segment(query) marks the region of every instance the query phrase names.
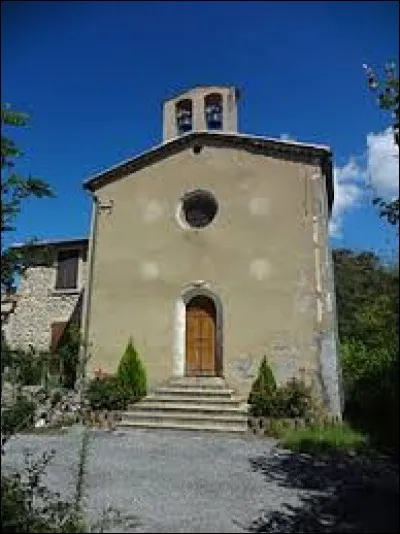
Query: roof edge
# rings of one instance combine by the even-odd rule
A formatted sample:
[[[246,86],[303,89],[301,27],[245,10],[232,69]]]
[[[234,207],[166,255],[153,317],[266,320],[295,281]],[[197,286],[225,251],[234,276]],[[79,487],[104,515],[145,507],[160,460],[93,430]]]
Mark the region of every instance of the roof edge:
[[[92,176],[83,182],[83,188],[90,191],[95,189],[94,185],[105,180],[107,176],[116,172],[117,170],[139,162],[156,154],[163,150],[188,143],[194,139],[204,137],[204,138],[225,140],[230,139],[233,141],[256,143],[290,149],[296,149],[304,153],[327,156],[332,154],[331,148],[326,145],[320,145],[289,140],[285,140],[250,134],[246,134],[233,132],[211,132],[206,130],[202,131],[190,132],[163,142],[131,158],[127,159]]]
[[[88,244],[89,238],[70,238],[72,239],[47,240],[35,241],[31,243],[15,243],[9,248],[13,249],[17,249],[22,248],[26,246],[33,247],[54,246],[58,246],[81,245]]]
[[[196,90],[199,89],[215,88],[220,89],[234,89],[235,91],[237,101],[242,93],[241,89],[235,84],[227,84],[198,84],[194,86],[189,87],[178,92],[171,93],[172,96],[166,97],[168,98],[161,99],[161,104],[163,105],[167,102],[178,99],[179,97]]]

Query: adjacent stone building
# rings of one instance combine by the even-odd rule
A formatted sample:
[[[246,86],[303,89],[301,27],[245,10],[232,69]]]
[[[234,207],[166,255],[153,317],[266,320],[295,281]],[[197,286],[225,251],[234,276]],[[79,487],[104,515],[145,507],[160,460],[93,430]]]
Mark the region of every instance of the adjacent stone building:
[[[340,415],[339,374],[336,351],[336,329],[333,276],[328,238],[328,224],[333,202],[332,155],[328,147],[237,133],[237,112],[238,92],[234,87],[200,86],[163,103],[163,143],[86,181],[83,185],[93,197],[93,212],[89,240],[51,243],[58,252],[58,260],[50,267],[36,267],[28,270],[18,292],[17,303],[9,326],[9,337],[12,343],[32,344],[43,347],[55,342],[58,326],[66,322],[75,308],[80,306],[82,333],[90,358],[86,371],[90,377],[98,368],[113,373],[131,335],[148,372],[150,388],[173,376],[220,376],[245,399],[263,355],[267,355],[280,382],[302,371],[332,412]],[[74,261],[68,251],[75,251]]]
[[[6,336],[11,347],[24,349],[33,348],[40,351],[55,350],[65,328],[71,320],[76,320],[80,325],[82,309],[83,292],[87,279],[87,254],[88,238],[62,241],[51,241],[43,242],[37,245],[46,250],[45,261],[30,267],[21,278],[17,292],[2,303],[2,312]]]

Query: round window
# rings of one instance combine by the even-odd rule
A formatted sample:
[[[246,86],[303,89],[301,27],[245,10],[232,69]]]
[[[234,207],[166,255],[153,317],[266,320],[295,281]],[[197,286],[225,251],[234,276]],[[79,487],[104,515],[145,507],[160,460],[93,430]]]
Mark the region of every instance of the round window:
[[[210,192],[200,191],[194,191],[189,193],[183,198],[181,206],[181,217],[185,224],[193,228],[201,228],[205,227],[211,223],[215,217],[218,210],[218,205],[214,196]]]

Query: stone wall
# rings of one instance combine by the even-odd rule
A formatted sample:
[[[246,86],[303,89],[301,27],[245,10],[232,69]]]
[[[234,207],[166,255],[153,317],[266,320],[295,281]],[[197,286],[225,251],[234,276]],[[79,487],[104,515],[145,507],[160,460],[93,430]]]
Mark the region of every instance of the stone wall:
[[[38,266],[29,268],[21,278],[20,284],[16,296],[17,300],[15,308],[8,321],[6,336],[10,347],[27,349],[31,346],[38,350],[48,350],[51,342],[51,323],[59,321],[68,321],[79,302],[86,279],[86,262],[81,258],[79,263],[78,290],[54,290],[56,271],[56,266]]]

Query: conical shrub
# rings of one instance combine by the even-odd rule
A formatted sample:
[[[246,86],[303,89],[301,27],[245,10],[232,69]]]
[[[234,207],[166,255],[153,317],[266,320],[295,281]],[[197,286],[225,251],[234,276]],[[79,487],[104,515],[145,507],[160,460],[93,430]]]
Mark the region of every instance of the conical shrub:
[[[117,370],[117,376],[121,384],[129,395],[135,400],[138,400],[147,394],[147,383],[146,372],[144,367],[134,346],[132,339],[130,339],[127,346],[124,354],[122,357]]]
[[[272,416],[275,411],[275,400],[277,388],[277,385],[271,368],[267,361],[266,356],[264,356],[259,368],[257,377],[254,382],[251,389],[248,400],[250,407],[250,411],[253,415],[260,416]]]
[[[252,391],[257,392],[268,393],[272,393],[276,391],[277,385],[271,368],[267,361],[266,356],[264,356],[260,365],[257,378],[254,382],[252,387]]]

